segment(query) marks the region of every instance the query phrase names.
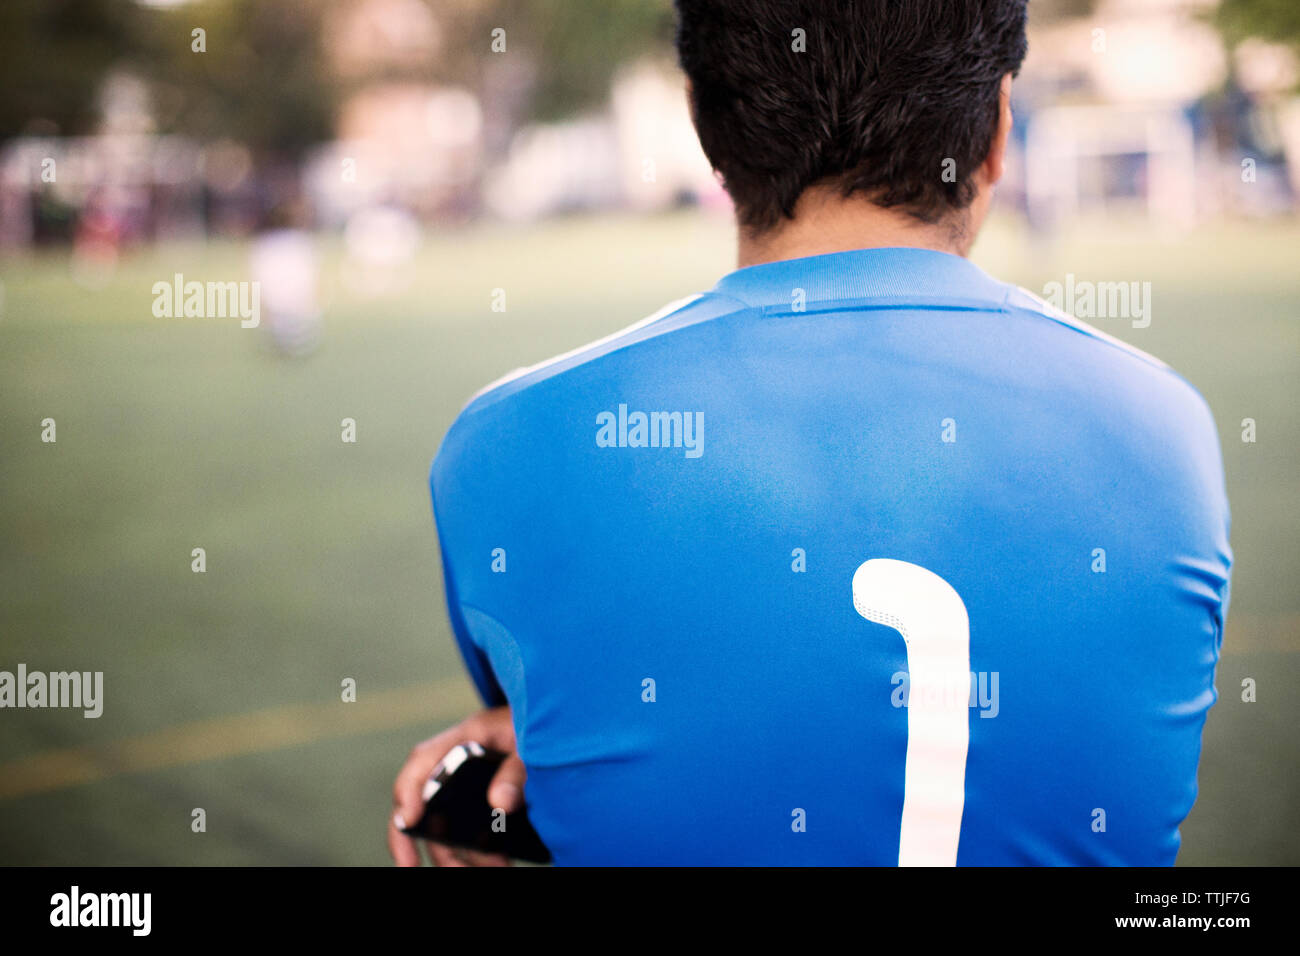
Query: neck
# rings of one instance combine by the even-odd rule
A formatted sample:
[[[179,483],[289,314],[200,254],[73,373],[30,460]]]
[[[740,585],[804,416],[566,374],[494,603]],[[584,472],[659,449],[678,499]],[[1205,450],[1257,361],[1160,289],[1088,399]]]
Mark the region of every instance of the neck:
[[[775,226],[760,233],[754,233],[742,228],[738,240],[738,267],[858,249],[896,247],[924,248],[966,256],[974,238],[964,215],[959,223],[947,219],[935,224],[924,223],[897,209],[883,208],[856,194],[845,199],[834,189],[811,187],[798,198],[793,219],[783,219]]]

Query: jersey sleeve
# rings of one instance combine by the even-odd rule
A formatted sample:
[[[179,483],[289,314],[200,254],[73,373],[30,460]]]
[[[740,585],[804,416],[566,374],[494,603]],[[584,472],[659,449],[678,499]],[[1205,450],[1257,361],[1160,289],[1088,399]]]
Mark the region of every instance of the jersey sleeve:
[[[439,500],[436,473],[431,476],[430,484],[434,515],[439,537],[446,603],[453,635],[467,670],[485,706],[492,707],[504,705],[507,700],[485,652],[475,641],[461,605],[457,559],[448,539],[448,523],[445,519],[447,504]]]

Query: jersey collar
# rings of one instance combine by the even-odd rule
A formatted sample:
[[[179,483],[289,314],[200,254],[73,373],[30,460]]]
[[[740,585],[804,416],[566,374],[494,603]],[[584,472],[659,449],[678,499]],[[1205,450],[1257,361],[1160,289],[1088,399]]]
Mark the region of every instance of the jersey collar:
[[[800,288],[805,302],[877,299],[933,301],[938,300],[986,301],[1001,306],[1013,287],[997,281],[964,257],[931,249],[900,247],[861,249],[772,262],[742,268],[725,275],[712,291],[754,307],[790,305]]]

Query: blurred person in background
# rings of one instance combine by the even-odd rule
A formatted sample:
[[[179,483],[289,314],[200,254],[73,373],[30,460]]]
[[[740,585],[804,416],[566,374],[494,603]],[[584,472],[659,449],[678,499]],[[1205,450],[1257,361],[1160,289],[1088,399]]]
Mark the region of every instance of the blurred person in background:
[[[71,262],[72,276],[82,285],[92,289],[101,288],[111,277],[117,265],[125,231],[124,222],[106,197],[107,190],[101,189],[92,194],[77,220]]]
[[[302,356],[314,350],[319,343],[321,328],[321,313],[318,301],[318,262],[312,234],[308,229],[306,208],[299,198],[279,200],[272,206],[251,246],[250,269],[253,281],[260,284],[260,301],[262,316],[275,348],[284,356]]]

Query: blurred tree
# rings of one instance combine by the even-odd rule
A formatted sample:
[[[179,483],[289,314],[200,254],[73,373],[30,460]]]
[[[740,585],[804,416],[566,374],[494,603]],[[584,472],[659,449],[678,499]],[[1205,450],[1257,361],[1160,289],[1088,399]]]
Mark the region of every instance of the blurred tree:
[[[1096,6],[1096,0],[1034,0],[1028,4],[1028,19],[1031,27],[1040,26],[1063,20],[1091,16]]]
[[[338,90],[321,53],[322,0],[201,0],[171,9],[149,10],[141,23],[142,46],[148,54],[137,59],[135,68],[152,82],[160,130],[188,133],[204,140],[233,139],[257,151],[293,159],[311,144],[330,138]],[[203,53],[195,50],[194,30],[203,30]]]
[[[109,67],[133,50],[133,28],[140,11],[137,5],[116,0],[2,0],[0,10],[0,140],[24,133],[75,134],[91,131],[98,117],[96,94]]]
[[[243,142],[258,152],[293,158],[310,144],[330,137],[337,90],[321,56],[320,33],[324,0],[200,0],[168,8],[146,6],[131,0],[4,0],[0,5],[0,138],[33,132],[72,134],[92,132],[98,119],[97,95],[108,72],[120,68],[149,82],[159,131],[188,133],[204,140],[227,138]],[[204,30],[202,52],[195,49],[194,30]]]
[[[507,40],[532,58],[537,72],[531,113],[538,119],[554,119],[603,103],[608,95],[611,78],[621,64],[649,51],[666,52],[671,49],[674,14],[671,0],[601,0],[597,4],[567,0],[498,0],[480,17],[489,29],[483,33],[486,51],[490,29],[499,26],[507,30]]]
[[[1233,44],[1248,37],[1255,37],[1287,44],[1300,51],[1300,2],[1296,0],[1222,0],[1215,14],[1215,18],[1226,39]]]

